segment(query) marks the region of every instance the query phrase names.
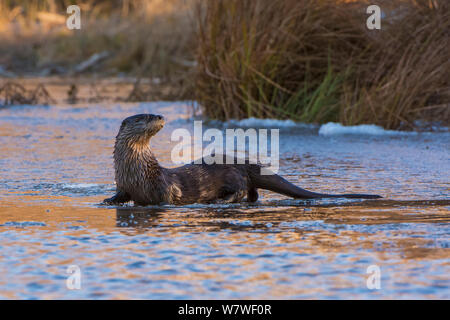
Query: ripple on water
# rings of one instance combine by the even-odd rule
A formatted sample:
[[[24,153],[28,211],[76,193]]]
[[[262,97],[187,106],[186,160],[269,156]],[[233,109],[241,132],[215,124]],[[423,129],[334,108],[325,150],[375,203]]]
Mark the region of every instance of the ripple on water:
[[[42,226],[46,226],[46,224],[42,222],[30,221],[22,221],[20,222],[10,221],[2,224],[0,224],[0,227],[11,227],[22,228],[31,227]]]
[[[251,120],[216,124],[219,128],[256,126],[274,128],[280,125],[280,173],[294,183],[314,191],[334,193],[380,193],[385,199],[373,201],[347,199],[294,200],[264,191],[257,203],[135,207],[131,204],[116,207],[98,206],[99,201],[115,193],[112,151],[115,135],[122,119],[132,114],[148,112],[164,114],[168,124],[151,143],[163,166],[172,166],[169,152],[176,142],[169,141],[173,129],[184,128],[192,131],[192,122],[179,112],[186,109],[185,103],[156,103],[71,106],[21,107],[0,110],[0,176],[0,275],[1,298],[78,298],[99,299],[122,298],[178,299],[301,298],[450,298],[448,281],[450,254],[449,182],[448,133],[371,135],[353,134],[361,129],[337,128],[353,131],[351,135],[318,135],[319,127],[285,122]],[[382,290],[375,292],[366,288],[367,267],[376,264],[382,269]],[[78,265],[82,273],[82,290],[67,290],[66,283],[69,265]],[[204,127],[216,127],[212,121]]]

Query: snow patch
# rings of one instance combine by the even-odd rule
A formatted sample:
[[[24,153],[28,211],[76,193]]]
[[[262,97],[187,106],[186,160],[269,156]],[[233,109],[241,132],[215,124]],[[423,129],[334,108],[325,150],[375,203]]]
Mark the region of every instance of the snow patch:
[[[332,135],[342,135],[346,134],[359,135],[375,135],[379,136],[388,135],[414,135],[418,132],[408,131],[403,131],[387,130],[379,126],[371,124],[367,124],[351,126],[345,126],[338,123],[331,122],[321,126],[319,130],[319,135],[329,136]]]

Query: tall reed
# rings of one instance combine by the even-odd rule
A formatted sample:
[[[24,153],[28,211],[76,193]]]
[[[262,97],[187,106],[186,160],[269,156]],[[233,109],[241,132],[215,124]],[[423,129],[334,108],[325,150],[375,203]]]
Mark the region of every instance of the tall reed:
[[[377,1],[385,14],[381,30],[368,30],[366,24],[368,3],[364,1],[350,2],[331,0],[288,0],[282,1],[260,0],[247,1],[233,0],[206,1],[198,10],[199,23],[197,59],[199,64],[196,80],[196,97],[208,117],[223,119],[253,117],[266,117],[287,118],[309,122],[339,121],[345,124],[376,123],[388,128],[413,127],[416,120],[426,118],[431,115],[431,120],[440,120],[448,124],[450,55],[449,44],[450,16],[449,3],[444,0],[427,1],[415,0],[398,1],[395,6],[389,1]]]

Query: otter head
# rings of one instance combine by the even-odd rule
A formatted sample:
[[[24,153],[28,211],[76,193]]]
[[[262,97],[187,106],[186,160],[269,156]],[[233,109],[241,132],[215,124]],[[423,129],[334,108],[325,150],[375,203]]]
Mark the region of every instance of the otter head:
[[[164,126],[165,122],[164,117],[159,115],[147,114],[140,114],[131,116],[123,120],[116,139],[124,141],[128,143],[137,144],[143,144],[148,143],[149,139],[157,133]]]

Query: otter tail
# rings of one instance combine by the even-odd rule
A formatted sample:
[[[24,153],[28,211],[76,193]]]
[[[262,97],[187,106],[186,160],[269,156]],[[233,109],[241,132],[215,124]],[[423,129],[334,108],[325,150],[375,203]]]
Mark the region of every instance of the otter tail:
[[[249,175],[251,181],[252,187],[264,189],[268,190],[288,196],[295,198],[309,199],[314,198],[355,198],[370,199],[383,198],[379,195],[361,194],[325,194],[312,192],[298,187],[291,183],[286,180],[280,176],[275,174],[271,175],[261,175],[258,171],[256,174],[255,170],[250,170]]]

